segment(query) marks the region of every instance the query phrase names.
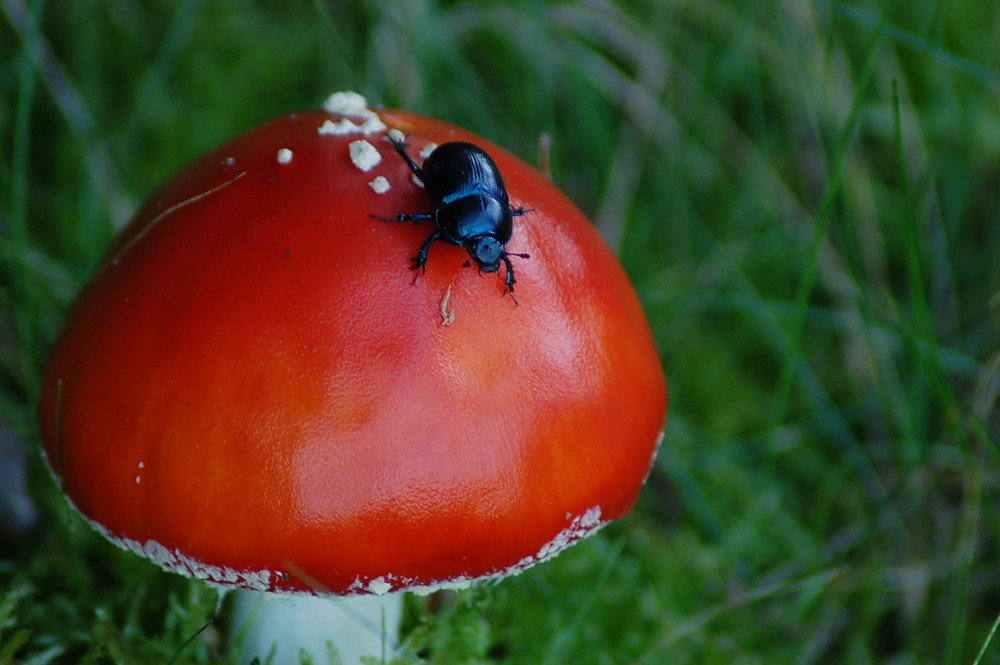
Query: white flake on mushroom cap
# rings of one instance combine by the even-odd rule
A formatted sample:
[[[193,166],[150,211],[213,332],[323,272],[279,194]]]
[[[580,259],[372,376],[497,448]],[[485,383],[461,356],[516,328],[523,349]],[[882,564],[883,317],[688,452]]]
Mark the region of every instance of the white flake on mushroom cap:
[[[379,577],[369,582],[367,586],[367,590],[374,595],[383,595],[392,590],[392,585],[383,578]]]
[[[386,139],[390,141],[395,144],[405,142],[405,134],[400,130],[396,128],[393,128],[388,130],[386,137]]]
[[[287,148],[282,148],[277,151],[277,159],[278,163],[285,164],[290,163],[293,157],[293,151]]]
[[[385,126],[377,116],[367,119],[360,126],[347,118],[343,118],[336,122],[328,119],[317,130],[320,135],[342,135],[354,133],[359,133],[367,135],[379,132],[385,129]]]
[[[326,112],[347,115],[362,116],[366,116],[371,112],[367,105],[367,101],[365,97],[359,93],[352,91],[340,91],[331,94],[323,103],[323,108]]]
[[[383,194],[391,190],[391,185],[387,178],[381,175],[377,175],[373,180],[368,183],[371,188],[378,194]]]
[[[324,122],[317,130],[320,135],[340,135],[358,133],[368,135],[386,130],[386,126],[376,112],[368,108],[365,98],[356,92],[347,91],[331,94],[323,104],[323,109],[328,113],[354,117],[360,119],[360,123],[355,122],[349,117],[344,117],[335,122],[329,119]]]
[[[349,152],[352,163],[358,168],[364,172],[368,172],[382,161],[382,157],[378,150],[370,143],[363,139],[353,141],[349,145]]]

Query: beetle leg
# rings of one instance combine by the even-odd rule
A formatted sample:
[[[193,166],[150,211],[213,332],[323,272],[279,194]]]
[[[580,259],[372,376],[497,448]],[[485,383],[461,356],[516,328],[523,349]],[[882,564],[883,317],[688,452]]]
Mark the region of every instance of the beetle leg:
[[[412,221],[417,224],[419,224],[421,220],[434,218],[432,214],[422,213],[409,214],[405,213],[397,213],[395,220],[390,221],[403,222]]]
[[[441,238],[441,233],[435,230],[425,241],[421,246],[415,256],[411,260],[413,261],[412,270],[418,270],[425,273],[427,260],[427,255],[430,247],[433,243]],[[416,281],[417,275],[415,275],[413,281]]]
[[[516,280],[512,263],[509,257],[514,256],[525,259],[530,258],[530,255],[525,253],[511,253],[505,252],[500,256],[506,267],[505,289],[504,294],[509,293],[516,306],[518,303],[513,293]]]
[[[407,145],[403,139],[398,140],[393,138],[392,136],[387,136],[388,140],[390,141],[397,152],[405,161],[411,170],[422,183],[424,179],[422,170],[413,160],[406,151]]]
[[[513,266],[508,254],[505,252],[500,256],[506,267],[505,289],[504,294],[509,293],[516,306],[517,301],[514,295],[514,285],[516,282]]]
[[[522,206],[517,208],[511,208],[511,212],[512,216],[521,216],[525,214],[533,211],[535,209],[527,209]]]
[[[398,213],[394,218],[390,218],[373,215],[370,216],[381,221],[390,222],[406,222],[411,221],[418,225],[423,220],[432,218],[433,214],[421,213],[416,213],[412,214],[404,213]]]

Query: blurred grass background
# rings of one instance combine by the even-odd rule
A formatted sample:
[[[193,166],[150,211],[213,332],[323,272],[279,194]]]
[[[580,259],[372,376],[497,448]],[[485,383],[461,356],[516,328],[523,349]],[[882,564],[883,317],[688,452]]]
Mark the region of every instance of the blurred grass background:
[[[400,662],[660,664],[665,663],[1000,663],[1000,638],[990,641],[1000,610],[1000,420],[995,412],[1000,383],[1000,5],[979,0],[893,2],[800,0],[644,0],[405,2],[0,0],[0,416],[27,452],[29,493],[39,513],[33,529],[8,529],[0,545],[0,664],[217,662],[225,614],[199,633],[215,610],[215,594],[108,546],[64,506],[40,461],[32,411],[45,355],[71,301],[116,229],[160,180],[203,151],[271,117],[316,105],[332,90],[357,89],[374,102],[408,108],[462,125],[537,163],[538,136],[551,133],[553,179],[587,212],[622,258],[646,306],[672,390],[666,439],[636,512],[554,560],[502,585],[459,594],[437,615],[413,598]]]

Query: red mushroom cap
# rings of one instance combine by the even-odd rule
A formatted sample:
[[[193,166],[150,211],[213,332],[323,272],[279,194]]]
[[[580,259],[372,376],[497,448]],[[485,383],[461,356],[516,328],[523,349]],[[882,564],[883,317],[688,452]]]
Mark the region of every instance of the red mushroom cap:
[[[666,386],[652,338],[638,300],[614,255],[575,206],[538,172],[496,146],[453,126],[407,112],[386,110],[355,117],[312,111],[281,117],[244,134],[186,167],[153,195],[118,240],[75,305],[46,372],[39,414],[47,461],[73,504],[109,538],[169,569],[225,585],[280,591],[379,593],[517,572],[550,556],[632,508],[652,461],[665,419]],[[409,263],[434,224],[388,223],[372,217],[433,210],[433,204],[386,139],[383,125],[405,133],[414,159],[426,144],[458,140],[477,143],[494,156],[514,205],[532,209],[516,221],[508,251],[531,254],[516,261],[518,304],[504,296],[503,273],[479,274],[465,249],[440,242],[430,248],[426,271],[415,278]]]

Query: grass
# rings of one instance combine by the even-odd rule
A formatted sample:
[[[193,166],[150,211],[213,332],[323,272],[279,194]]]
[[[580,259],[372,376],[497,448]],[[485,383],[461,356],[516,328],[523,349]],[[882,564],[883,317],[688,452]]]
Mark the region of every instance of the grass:
[[[37,2],[0,0],[0,416],[24,444],[39,524],[0,545],[0,663],[219,662],[225,614],[205,628],[216,607],[216,594],[109,547],[64,506],[41,463],[32,412],[45,354],[76,291],[118,226],[158,181],[204,150],[274,115],[317,105],[330,90],[355,89],[387,105],[405,107],[461,124],[536,162],[537,137],[551,132],[553,178],[590,216],[620,254],[646,306],[672,389],[666,440],[636,512],[550,563],[503,584],[458,595],[437,615],[410,598],[406,662],[610,663],[1000,663],[995,631],[1000,609],[1000,420],[996,411],[1000,382],[1000,75],[996,57],[1000,8],[977,0],[895,2],[800,0],[695,0],[408,2]]]

